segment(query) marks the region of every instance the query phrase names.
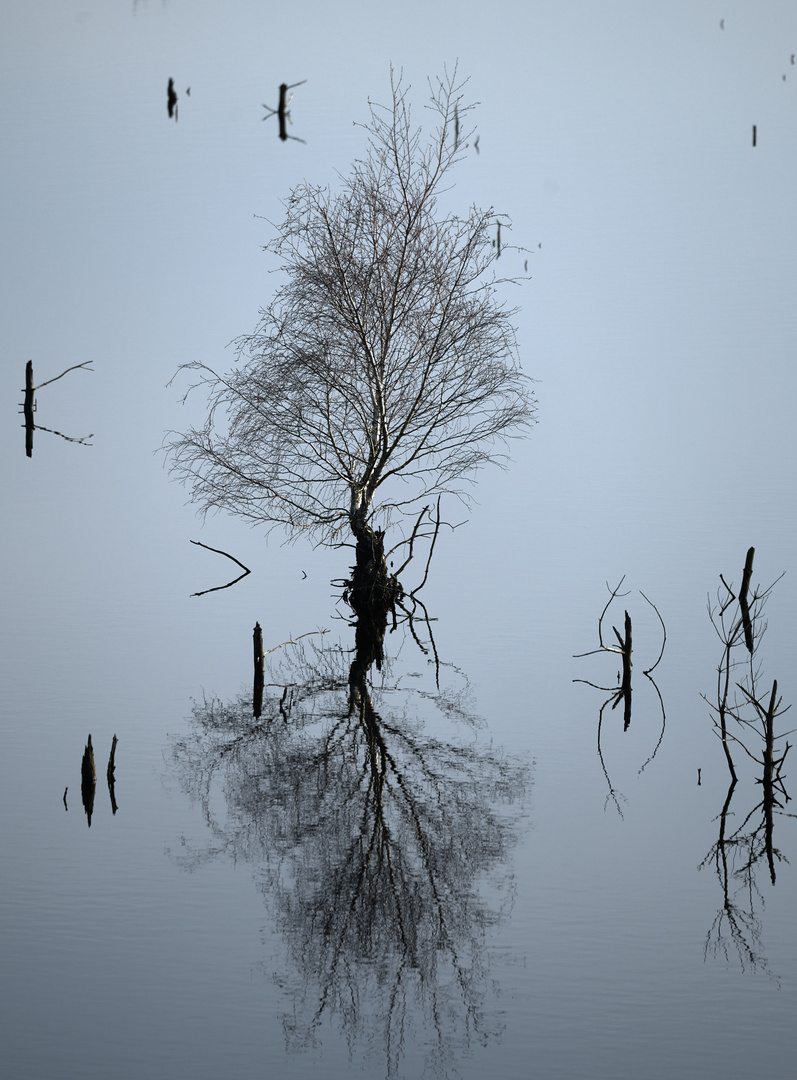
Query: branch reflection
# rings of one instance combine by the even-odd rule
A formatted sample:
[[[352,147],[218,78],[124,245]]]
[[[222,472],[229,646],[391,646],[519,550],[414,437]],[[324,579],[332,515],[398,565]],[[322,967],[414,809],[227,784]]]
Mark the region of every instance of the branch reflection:
[[[763,950],[761,914],[764,908],[764,895],[757,878],[760,867],[765,864],[772,887],[777,881],[776,866],[787,859],[773,843],[776,817],[797,817],[784,809],[790,799],[785,787],[783,769],[790,746],[786,738],[792,731],[776,732],[776,720],[791,707],[783,705],[775,679],[770,690],[763,682],[759,649],[768,625],[764,616],[767,600],[778,579],[766,589],[756,586],[750,593],[755,549],[749,548],[738,594],[721,574],[716,605],[709,601],[708,614],[723,648],[717,671],[716,700],[703,696],[710,708],[715,730],[720,737],[730,774],[730,784],[719,816],[719,837],[698,868],[713,865],[724,897],[706,937],[705,956],[721,956],[728,960],[734,950],[742,969],[772,974]],[[763,771],[754,780],[759,787],[753,807],[749,797],[737,828],[730,832],[731,806],[739,779],[731,750],[737,748]],[[728,721],[735,721],[735,731]]]
[[[201,804],[212,840],[185,860],[188,867],[219,855],[251,862],[283,941],[286,962],[277,982],[293,1002],[283,1018],[288,1045],[297,1050],[313,1044],[325,1019],[336,1019],[352,1051],[381,1056],[394,1075],[408,1045],[429,1047],[428,1065],[445,1068],[475,1040],[483,1042],[500,1030],[490,1001],[488,931],[500,923],[512,904],[512,876],[507,864],[519,831],[530,767],[502,753],[478,734],[483,724],[469,709],[467,681],[455,669],[443,666],[449,685],[413,672],[395,676],[386,660],[377,686],[368,681],[373,653],[358,633],[357,650],[302,641],[280,655],[265,694],[261,719],[253,721],[249,694],[227,703],[207,698],[194,707],[192,734],[174,744],[174,758],[184,790]]]
[[[760,866],[766,864],[771,885],[776,884],[776,864],[787,859],[774,844],[774,823],[777,816],[796,817],[784,810],[778,794],[783,789],[765,778],[761,780],[763,798],[743,816],[737,829],[729,831],[729,819],[734,817],[731,806],[738,781],[732,780],[720,813],[718,839],[701,863],[699,869],[713,865],[722,893],[722,904],[718,910],[706,936],[704,956],[722,957],[727,961],[735,951],[742,970],[757,970],[772,976],[763,946],[761,917],[766,902],[758,880]]]

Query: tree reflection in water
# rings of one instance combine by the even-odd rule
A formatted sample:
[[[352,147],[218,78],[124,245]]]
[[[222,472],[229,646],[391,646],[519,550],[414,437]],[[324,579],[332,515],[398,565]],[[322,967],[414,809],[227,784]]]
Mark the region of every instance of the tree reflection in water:
[[[722,893],[722,903],[706,935],[705,954],[728,959],[735,950],[742,970],[757,970],[772,976],[763,948],[761,915],[764,909],[764,894],[758,882],[758,872],[765,863],[772,888],[777,883],[777,864],[788,861],[774,842],[774,826],[777,817],[793,818],[797,815],[784,810],[790,799],[785,786],[783,769],[790,746],[787,739],[792,731],[776,731],[776,721],[789,709],[778,695],[777,679],[770,689],[763,681],[759,650],[767,628],[764,608],[777,580],[767,588],[751,587],[755,548],[749,548],[738,594],[721,574],[716,605],[709,600],[708,615],[722,645],[715,700],[703,696],[710,708],[715,730],[721,740],[731,780],[719,818],[719,837],[699,866],[700,870],[713,864]],[[763,771],[754,781],[760,788],[735,818],[731,807],[738,781],[732,750],[737,748]]]
[[[761,916],[765,906],[764,894],[758,882],[759,869],[765,861],[771,885],[776,885],[776,864],[787,859],[774,844],[774,820],[776,816],[796,817],[784,810],[778,795],[782,792],[784,799],[788,800],[785,789],[777,787],[764,778],[761,782],[763,798],[741,818],[741,823],[735,830],[729,829],[729,817],[733,816],[731,805],[737,782],[732,780],[722,810],[718,816],[719,826],[718,840],[700,864],[700,869],[713,865],[721,888],[723,901],[706,936],[705,956],[723,957],[727,961],[736,953],[742,970],[756,970],[774,977],[764,952]]]
[[[500,1026],[493,1001],[486,933],[506,916],[512,900],[512,875],[507,864],[522,821],[530,766],[501,752],[477,736],[482,723],[468,708],[467,682],[456,669],[443,667],[452,685],[426,688],[422,675],[393,676],[386,660],[377,685],[369,684],[370,654],[359,639],[357,650],[300,642],[278,660],[259,721],[253,721],[249,695],[227,703],[210,698],[195,706],[192,733],[174,744],[174,758],[185,791],[201,804],[213,840],[186,858],[188,868],[221,854],[251,862],[284,943],[287,962],[277,981],[292,1002],[283,1019],[290,1048],[312,1046],[325,1017],[337,1017],[351,1050],[384,1057],[388,1075],[395,1074],[408,1045],[429,1047],[427,1065],[448,1070],[463,1050],[498,1033]]]

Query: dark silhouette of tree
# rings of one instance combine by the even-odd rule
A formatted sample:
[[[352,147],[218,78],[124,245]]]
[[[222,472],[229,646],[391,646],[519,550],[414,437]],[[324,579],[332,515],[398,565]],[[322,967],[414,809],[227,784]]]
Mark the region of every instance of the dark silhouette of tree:
[[[426,1045],[436,1066],[447,1066],[474,1041],[484,1041],[499,1030],[490,1006],[488,931],[505,915],[513,893],[506,864],[519,829],[519,810],[528,782],[528,768],[475,737],[479,722],[468,709],[467,688],[429,689],[412,675],[394,679],[385,665],[378,687],[370,686],[368,649],[301,643],[280,653],[258,722],[252,718],[249,694],[229,703],[207,698],[195,706],[192,733],[174,744],[174,758],[184,789],[201,804],[211,837],[206,848],[187,856],[187,866],[221,855],[250,863],[281,933],[286,955],[278,981],[291,1002],[283,1017],[288,1045],[296,1050],[311,1045],[325,1019],[338,1019],[350,1046],[384,1058],[389,1076],[396,1072],[407,1044]],[[439,717],[432,726],[418,713],[434,705]]]
[[[285,204],[285,216],[267,250],[275,255],[286,278],[253,333],[237,340],[239,364],[224,375],[199,362],[188,364],[208,394],[209,410],[204,424],[166,437],[171,473],[186,485],[202,512],[226,510],[267,528],[282,527],[291,539],[305,534],[315,542],[336,543],[352,533],[358,545],[358,570],[382,588],[387,582],[382,534],[390,523],[416,517],[441,494],[453,494],[466,502],[477,471],[486,463],[504,463],[506,439],[523,434],[533,419],[534,403],[528,378],[520,371],[512,310],[499,297],[500,280],[494,273],[495,210],[471,208],[463,217],[443,208],[452,182],[451,171],[465,150],[453,131],[468,113],[455,72],[430,85],[429,109],[437,124],[426,142],[413,124],[406,88],[393,76],[388,107],[371,103],[367,151],[336,190],[303,183],[293,190]]]

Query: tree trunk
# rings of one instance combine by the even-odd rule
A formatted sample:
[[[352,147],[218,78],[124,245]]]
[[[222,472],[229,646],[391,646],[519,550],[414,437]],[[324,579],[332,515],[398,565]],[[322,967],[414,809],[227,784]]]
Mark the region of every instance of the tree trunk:
[[[364,509],[360,507],[351,517],[351,526],[357,541],[356,548],[356,563],[352,570],[352,575],[347,585],[346,598],[358,618],[356,631],[357,643],[357,654],[366,664],[366,670],[372,662],[381,671],[384,637],[386,632],[388,615],[392,613],[395,619],[395,606],[404,593],[396,577],[388,573],[384,548],[384,531],[374,530],[366,522]]]

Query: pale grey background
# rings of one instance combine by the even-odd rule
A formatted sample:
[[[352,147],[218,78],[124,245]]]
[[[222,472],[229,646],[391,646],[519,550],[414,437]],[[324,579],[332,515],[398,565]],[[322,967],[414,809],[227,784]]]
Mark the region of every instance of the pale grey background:
[[[695,868],[715,839],[726,768],[699,694],[712,689],[716,647],[704,607],[721,571],[738,579],[748,544],[756,544],[758,581],[788,573],[772,598],[765,667],[794,697],[795,581],[794,363],[797,124],[797,10],[792,3],[586,3],[402,4],[125,3],[7,2],[0,13],[2,189],[3,619],[0,623],[2,957],[2,1045],[16,1077],[302,1075],[319,1059],[331,1076],[351,1068],[332,1026],[315,1055],[286,1055],[269,965],[274,934],[249,868],[216,863],[188,876],[168,856],[184,833],[201,839],[203,824],[168,772],[168,734],[185,729],[192,694],[232,695],[247,684],[251,626],[259,619],[269,644],[334,621],[332,579],[345,573],[349,553],[280,547],[226,517],[199,524],[155,452],[166,430],[198,416],[167,383],[181,362],[232,363],[228,341],[252,328],[273,284],[262,246],[292,184],[333,182],[361,150],[367,98],[385,98],[390,64],[403,68],[421,115],[425,79],[458,60],[478,107],[479,152],[463,162],[451,200],[492,204],[514,220],[512,240],[527,247],[531,278],[516,295],[523,367],[538,381],[539,423],[507,473],[484,474],[470,524],[442,538],[428,595],[443,656],[466,671],[491,736],[535,761],[528,834],[516,859],[517,901],[496,945],[505,1035],[460,1064],[466,1074],[562,1076],[777,1076],[794,1061],[795,951],[793,870],[782,864],[776,889],[767,886],[764,936],[774,977],[702,957],[704,936],[721,898],[710,875]],[[586,672],[570,657],[592,646],[605,583],[623,575],[660,605],[670,640],[660,675],[669,728],[655,763],[636,776],[657,741],[656,704],[639,686],[630,733],[606,733],[617,785],[629,799],[624,821],[603,809],[605,788],[594,746],[598,698],[570,680]],[[79,756],[89,730],[102,753],[117,732],[120,814],[98,813],[89,833],[78,807]],[[39,394],[39,421],[71,435],[95,434],[91,449],[39,432],[29,462],[17,413],[28,358],[39,382],[88,359],[95,373],[74,372]],[[297,141],[281,144],[260,103],[275,104],[279,82],[306,79],[291,104]],[[232,552],[254,570],[237,588],[196,600],[189,593],[226,581],[227,562],[188,544],[192,538]],[[634,597],[638,666],[658,647],[655,623]],[[175,77],[180,123],[166,119],[166,80]],[[794,855],[794,824],[783,821],[779,839],[786,857]],[[506,252],[501,261],[521,272],[524,256]]]

